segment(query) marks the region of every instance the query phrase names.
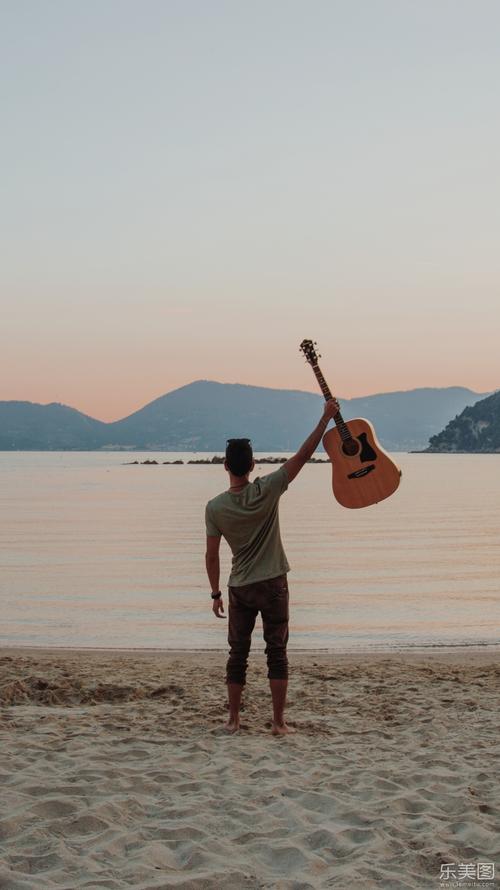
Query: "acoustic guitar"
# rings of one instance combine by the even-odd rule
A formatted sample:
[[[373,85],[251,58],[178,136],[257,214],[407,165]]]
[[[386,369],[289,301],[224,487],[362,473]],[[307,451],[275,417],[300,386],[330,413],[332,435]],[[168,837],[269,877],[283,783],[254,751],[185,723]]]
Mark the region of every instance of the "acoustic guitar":
[[[335,427],[325,433],[322,442],[332,464],[332,484],[334,496],[341,505],[348,508],[360,508],[374,504],[392,495],[398,487],[401,479],[401,471],[392,460],[379,443],[372,425],[368,420],[360,418],[349,420],[346,424],[340,411],[334,417]],[[311,340],[303,340],[299,347],[312,367],[325,400],[333,398],[322,374],[318,362],[318,355],[315,350],[316,343]]]

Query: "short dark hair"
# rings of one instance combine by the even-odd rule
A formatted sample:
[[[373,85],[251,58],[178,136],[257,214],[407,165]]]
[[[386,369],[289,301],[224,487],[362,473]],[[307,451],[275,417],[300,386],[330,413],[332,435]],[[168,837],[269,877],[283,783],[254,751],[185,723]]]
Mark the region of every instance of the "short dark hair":
[[[251,469],[253,458],[253,453],[251,441],[245,438],[234,438],[227,441],[225,456],[227,465],[233,475],[238,476],[245,476]]]

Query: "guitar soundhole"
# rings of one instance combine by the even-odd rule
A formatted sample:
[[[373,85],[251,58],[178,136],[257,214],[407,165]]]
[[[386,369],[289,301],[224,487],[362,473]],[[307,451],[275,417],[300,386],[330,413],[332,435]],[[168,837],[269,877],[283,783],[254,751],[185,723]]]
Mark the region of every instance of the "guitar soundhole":
[[[350,457],[355,456],[358,452],[360,448],[359,442],[352,438],[345,440],[342,444],[342,450],[345,455]]]

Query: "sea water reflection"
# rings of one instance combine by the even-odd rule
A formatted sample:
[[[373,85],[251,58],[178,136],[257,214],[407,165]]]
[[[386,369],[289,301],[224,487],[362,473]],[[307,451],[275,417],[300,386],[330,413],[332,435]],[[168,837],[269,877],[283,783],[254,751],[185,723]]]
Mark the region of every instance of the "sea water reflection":
[[[222,466],[126,465],[130,460],[187,458],[191,455],[111,452],[0,452],[1,577],[0,581],[1,643],[5,645],[190,648],[226,648],[226,622],[213,617],[204,567],[204,502],[226,486]],[[434,455],[402,454],[395,456],[403,471],[402,485],[393,497],[369,509],[350,511],[338,506],[331,493],[329,465],[307,465],[280,501],[282,536],[292,569],[289,578],[291,598],[290,648],[356,649],[448,644],[486,644],[499,642],[500,612],[500,455]],[[222,545],[222,584],[229,574],[230,554]],[[263,647],[258,622],[253,645]],[[257,466],[257,475],[273,471],[272,465]]]

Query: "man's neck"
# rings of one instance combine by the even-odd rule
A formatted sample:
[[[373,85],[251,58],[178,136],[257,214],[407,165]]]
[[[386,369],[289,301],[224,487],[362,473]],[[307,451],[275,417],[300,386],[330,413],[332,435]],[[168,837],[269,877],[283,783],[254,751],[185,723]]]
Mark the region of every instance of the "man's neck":
[[[234,476],[230,472],[229,485],[229,490],[232,491],[241,490],[246,487],[249,483],[248,473],[245,477]]]

